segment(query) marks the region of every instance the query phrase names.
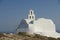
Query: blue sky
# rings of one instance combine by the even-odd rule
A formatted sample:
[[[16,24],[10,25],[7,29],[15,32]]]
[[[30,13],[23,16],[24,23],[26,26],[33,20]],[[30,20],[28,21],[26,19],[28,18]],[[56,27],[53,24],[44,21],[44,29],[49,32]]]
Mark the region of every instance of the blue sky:
[[[22,19],[27,18],[28,11],[31,9],[33,9],[35,11],[36,17],[37,18],[41,18],[42,17],[52,19],[56,25],[57,32],[58,31],[60,31],[60,1],[58,0],[0,0],[0,32],[3,32],[1,31],[6,32],[11,32],[15,31],[16,26],[19,25],[19,24],[21,20]]]

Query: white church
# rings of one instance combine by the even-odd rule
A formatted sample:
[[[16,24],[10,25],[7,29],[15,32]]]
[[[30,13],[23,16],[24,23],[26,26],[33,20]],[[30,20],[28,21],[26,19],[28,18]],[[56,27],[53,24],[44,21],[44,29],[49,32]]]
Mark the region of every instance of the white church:
[[[34,10],[30,9],[32,10],[29,10],[28,18],[26,19],[22,19],[18,28],[17,29],[17,33],[22,32],[28,32],[32,34],[35,34],[33,33],[38,34],[49,37],[53,37],[58,38],[59,37],[60,39],[60,33],[58,33],[56,32],[56,28],[54,23],[51,19],[41,18],[36,19],[35,17]]]

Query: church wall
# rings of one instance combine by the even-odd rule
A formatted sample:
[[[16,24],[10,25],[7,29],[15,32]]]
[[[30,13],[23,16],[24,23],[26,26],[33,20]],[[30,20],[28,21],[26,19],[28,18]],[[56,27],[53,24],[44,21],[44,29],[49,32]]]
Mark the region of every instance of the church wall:
[[[39,19],[35,21],[34,24],[30,24],[29,27],[30,31],[32,31],[36,33],[37,32],[56,32],[55,25],[53,22],[51,23],[52,22],[45,19]],[[53,24],[52,25],[52,23],[53,23]]]

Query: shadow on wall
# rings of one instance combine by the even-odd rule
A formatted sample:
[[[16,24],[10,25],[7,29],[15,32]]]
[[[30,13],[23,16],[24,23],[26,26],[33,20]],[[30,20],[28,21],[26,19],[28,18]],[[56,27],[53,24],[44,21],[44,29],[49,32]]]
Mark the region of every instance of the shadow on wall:
[[[22,20],[21,21],[19,25],[18,24],[17,30],[21,30],[19,31],[24,32],[28,30],[28,25],[24,19]]]

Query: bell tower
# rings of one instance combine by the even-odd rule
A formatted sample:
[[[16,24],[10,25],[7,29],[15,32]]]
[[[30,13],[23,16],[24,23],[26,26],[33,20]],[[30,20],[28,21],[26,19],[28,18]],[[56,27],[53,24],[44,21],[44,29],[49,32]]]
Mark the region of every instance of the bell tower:
[[[35,17],[34,10],[30,9],[32,10],[29,10],[28,19],[33,20],[35,20]]]

